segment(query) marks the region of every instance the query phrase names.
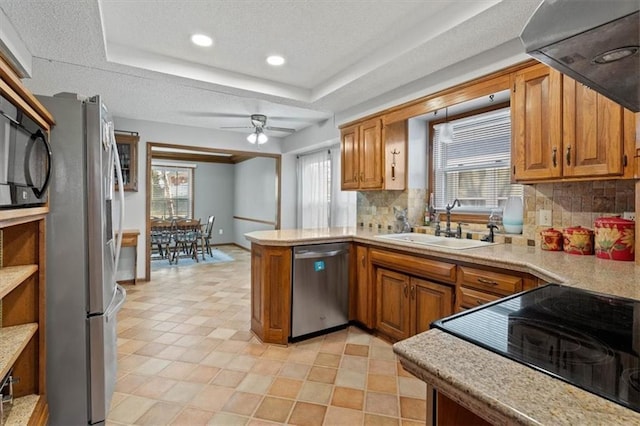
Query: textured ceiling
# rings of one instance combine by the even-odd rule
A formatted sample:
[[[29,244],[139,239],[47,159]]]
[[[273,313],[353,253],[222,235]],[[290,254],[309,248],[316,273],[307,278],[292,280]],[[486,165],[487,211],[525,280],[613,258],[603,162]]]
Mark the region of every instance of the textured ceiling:
[[[0,0],[0,10],[6,15],[33,56],[32,78],[24,81],[34,93],[48,95],[63,91],[90,95],[100,93],[115,116],[211,128],[249,125],[248,114],[261,113],[271,117],[267,125],[301,129],[424,77],[495,48],[517,37],[540,0],[400,0],[392,1],[370,0],[224,0],[218,1],[186,0]],[[192,45],[188,38],[197,31],[213,36],[214,45],[208,49]],[[279,68],[266,65],[265,57],[275,53],[284,56],[288,62]],[[286,132],[274,132],[273,136],[286,136]]]

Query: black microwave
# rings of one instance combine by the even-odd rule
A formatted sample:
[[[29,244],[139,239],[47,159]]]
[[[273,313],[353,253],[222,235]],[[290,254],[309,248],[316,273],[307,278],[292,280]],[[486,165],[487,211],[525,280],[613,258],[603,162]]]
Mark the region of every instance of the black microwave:
[[[46,131],[14,105],[0,93],[0,209],[38,206],[47,202],[47,190],[51,175],[51,149],[48,141]]]

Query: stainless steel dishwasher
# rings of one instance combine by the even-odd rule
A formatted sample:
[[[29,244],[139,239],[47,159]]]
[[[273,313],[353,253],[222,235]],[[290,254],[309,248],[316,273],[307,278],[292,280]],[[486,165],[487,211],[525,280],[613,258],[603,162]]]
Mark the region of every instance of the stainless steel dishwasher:
[[[343,326],[348,323],[348,287],[349,243],[331,243],[293,247],[293,264],[291,338],[294,338],[336,327]]]

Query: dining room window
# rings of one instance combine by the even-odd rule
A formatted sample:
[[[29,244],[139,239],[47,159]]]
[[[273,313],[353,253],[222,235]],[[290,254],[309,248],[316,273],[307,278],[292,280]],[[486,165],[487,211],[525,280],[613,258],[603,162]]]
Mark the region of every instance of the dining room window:
[[[446,205],[457,199],[461,202],[460,210],[487,214],[492,208],[503,208],[509,196],[523,196],[523,186],[519,184],[511,184],[510,175],[511,143],[511,123],[510,110],[508,107],[465,117],[433,126],[433,163],[435,182],[435,208],[444,209]],[[443,137],[443,127],[447,123],[452,129],[449,136]]]
[[[193,218],[193,182],[194,168],[177,166],[161,165],[151,165],[151,209],[150,213],[152,217],[165,219],[178,218]]]

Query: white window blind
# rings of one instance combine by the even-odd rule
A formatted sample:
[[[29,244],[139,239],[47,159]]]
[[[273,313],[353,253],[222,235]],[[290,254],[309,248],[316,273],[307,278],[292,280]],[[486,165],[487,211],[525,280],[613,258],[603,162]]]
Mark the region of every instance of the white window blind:
[[[192,209],[193,201],[193,168],[189,167],[177,167],[152,165],[152,171],[151,175],[152,183],[151,188],[152,192],[151,197],[151,216],[159,218],[167,219],[179,217],[184,218],[192,218],[193,214]]]
[[[509,107],[451,121],[453,136],[450,141],[443,141],[440,135],[443,124],[434,126],[434,136],[433,165],[435,173],[435,204],[437,209],[444,209],[446,205],[457,199],[461,202],[460,210],[482,213],[487,212],[492,208],[503,207],[510,195],[522,196],[523,190],[522,185],[510,184],[511,121]]]

